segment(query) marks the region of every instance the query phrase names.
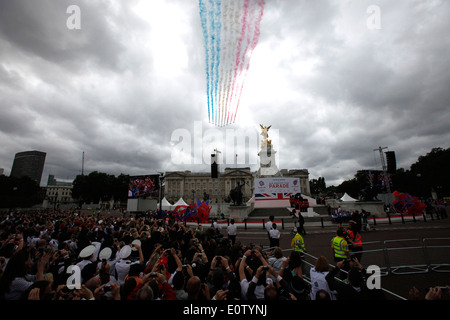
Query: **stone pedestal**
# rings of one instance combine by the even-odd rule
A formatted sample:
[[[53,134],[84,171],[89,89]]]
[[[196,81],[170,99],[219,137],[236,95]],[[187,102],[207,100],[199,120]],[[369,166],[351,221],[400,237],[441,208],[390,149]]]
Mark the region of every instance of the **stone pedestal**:
[[[265,144],[258,154],[260,161],[260,167],[256,175],[258,178],[267,177],[277,177],[282,176],[276,164],[275,157],[276,152],[270,144]]]
[[[301,213],[306,217],[318,217],[319,215],[319,214],[315,212],[313,208],[309,207],[308,206],[306,214],[305,212]]]
[[[237,222],[241,222],[248,217],[248,216],[250,212],[251,208],[246,206],[228,206],[228,210],[229,216],[230,219],[234,219]]]

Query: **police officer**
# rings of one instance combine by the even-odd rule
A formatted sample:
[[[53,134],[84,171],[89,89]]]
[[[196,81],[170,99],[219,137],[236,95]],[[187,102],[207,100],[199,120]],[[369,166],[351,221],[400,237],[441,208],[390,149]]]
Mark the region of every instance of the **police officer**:
[[[304,240],[301,234],[301,228],[299,227],[297,227],[297,232],[293,239],[291,241],[291,248],[292,248],[297,252],[304,253],[302,252],[307,252],[306,249],[305,245]]]

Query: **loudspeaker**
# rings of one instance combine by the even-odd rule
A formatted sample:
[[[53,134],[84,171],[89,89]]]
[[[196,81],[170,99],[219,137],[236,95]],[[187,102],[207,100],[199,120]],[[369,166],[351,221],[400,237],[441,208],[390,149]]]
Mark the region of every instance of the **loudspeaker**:
[[[218,166],[216,162],[216,156],[215,154],[211,154],[211,178],[218,178]]]
[[[387,151],[389,152],[385,152],[386,156],[387,166],[387,172],[391,174],[394,174],[396,171],[396,159],[395,152],[393,151]]]

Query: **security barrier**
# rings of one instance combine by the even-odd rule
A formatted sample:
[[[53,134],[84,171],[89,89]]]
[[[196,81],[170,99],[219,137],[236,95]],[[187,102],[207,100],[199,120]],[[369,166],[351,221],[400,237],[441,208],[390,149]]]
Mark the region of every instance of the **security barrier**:
[[[368,266],[371,265],[376,265],[380,268],[381,276],[387,276],[389,269],[388,260],[386,256],[387,253],[385,249],[384,242],[382,241],[373,241],[371,242],[363,242],[363,250],[358,253],[362,254],[361,264]]]
[[[303,261],[302,270],[303,278],[307,283],[311,284],[310,273],[311,267],[313,267],[314,266],[317,259],[318,258],[308,253],[302,253],[303,255]],[[399,295],[386,289],[382,288],[380,289],[385,293],[394,297],[400,300],[407,300],[406,298]],[[284,249],[283,252],[288,252],[293,251],[293,249]],[[368,250],[364,253],[368,253],[372,251],[378,251],[378,249],[376,250]],[[338,278],[334,278],[337,279],[335,280],[342,281],[342,280]],[[265,251],[273,248],[270,248],[262,250]],[[347,273],[347,271],[343,270],[341,270],[342,272]],[[334,265],[330,264],[330,265],[334,267]]]
[[[394,274],[414,274],[427,273],[429,269],[425,256],[424,242],[419,239],[399,239],[397,240],[388,240],[384,241],[385,250],[386,250],[387,263],[389,267],[388,272],[392,272]],[[396,247],[391,247],[389,246],[395,242]],[[408,271],[400,271],[403,269],[410,270]],[[393,254],[390,252],[396,252]]]
[[[424,238],[423,242],[425,250],[425,258],[429,267],[432,271],[439,272],[450,272],[450,238]],[[444,242],[448,242],[448,245],[437,245],[435,241]]]

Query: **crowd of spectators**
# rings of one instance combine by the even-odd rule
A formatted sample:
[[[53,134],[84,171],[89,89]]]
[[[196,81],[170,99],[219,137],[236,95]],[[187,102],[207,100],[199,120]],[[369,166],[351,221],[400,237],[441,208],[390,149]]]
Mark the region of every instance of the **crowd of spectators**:
[[[324,256],[320,257],[310,271],[311,281],[305,281],[302,254],[294,251],[285,256],[279,246],[268,253],[252,243],[244,244],[237,241],[233,242],[213,226],[204,228],[200,225],[190,227],[176,221],[160,219],[155,213],[141,217],[103,217],[80,214],[73,211],[51,211],[30,213],[6,213],[1,218],[0,233],[0,299],[11,300],[222,300],[323,300],[368,299],[379,298],[380,291],[365,290],[365,269],[356,261],[348,274],[348,282],[340,282],[333,276],[342,269],[342,265],[331,268]],[[75,265],[82,272],[76,278]]]
[[[360,212],[357,210],[348,210],[342,209],[340,206],[331,211],[331,218],[333,223],[340,224],[349,222],[351,220],[357,222],[359,227],[360,227],[362,223],[366,224],[369,216],[370,216],[370,212],[365,211],[364,209]]]

